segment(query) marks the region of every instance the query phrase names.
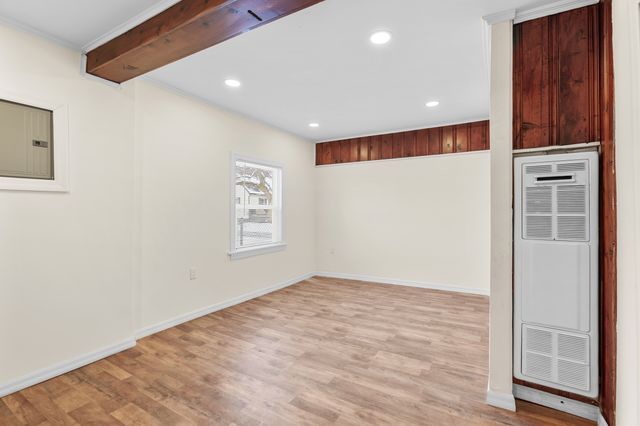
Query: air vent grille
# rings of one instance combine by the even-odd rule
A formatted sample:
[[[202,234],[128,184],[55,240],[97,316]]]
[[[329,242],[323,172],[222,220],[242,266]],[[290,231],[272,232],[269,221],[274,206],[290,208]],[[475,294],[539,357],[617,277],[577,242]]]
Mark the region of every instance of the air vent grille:
[[[526,213],[533,213],[552,214],[552,202],[553,188],[550,186],[544,186],[542,187],[529,187],[525,189],[526,207]]]
[[[543,354],[552,355],[553,338],[553,334],[550,332],[545,330],[530,328],[526,328],[526,351],[532,351],[539,352]]]
[[[557,219],[557,236],[559,240],[564,240],[583,241],[587,239],[587,218],[584,216],[559,216]]]
[[[525,374],[539,379],[546,380],[552,380],[552,357],[534,353],[529,352],[525,354],[526,358],[525,367]]]
[[[536,174],[551,173],[552,171],[552,165],[550,164],[542,164],[538,165],[529,165],[525,167],[526,173],[527,174]]]
[[[549,240],[552,239],[552,216],[525,216],[526,228],[526,238],[531,239],[545,239]]]
[[[564,186],[558,186],[557,191],[558,213],[563,214],[586,214],[586,185],[566,185]]]
[[[583,161],[579,162],[563,163],[561,163],[557,165],[557,172],[585,171],[586,167],[586,163]]]
[[[585,336],[578,336],[560,333],[558,333],[558,356],[564,358],[574,361],[583,363],[587,363],[589,358],[588,347],[589,339]]]
[[[558,360],[558,382],[565,385],[575,388],[585,390],[589,390],[589,367],[588,365],[562,360]]]

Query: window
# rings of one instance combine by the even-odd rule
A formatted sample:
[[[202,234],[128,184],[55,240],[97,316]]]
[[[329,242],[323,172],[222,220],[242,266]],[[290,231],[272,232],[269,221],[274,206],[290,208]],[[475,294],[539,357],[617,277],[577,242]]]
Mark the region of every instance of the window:
[[[282,168],[278,165],[234,155],[231,163],[232,172],[231,245],[230,256],[235,259],[283,249],[285,245],[283,241],[282,198]]]
[[[53,111],[2,100],[0,100],[0,177],[39,179],[53,179]]]

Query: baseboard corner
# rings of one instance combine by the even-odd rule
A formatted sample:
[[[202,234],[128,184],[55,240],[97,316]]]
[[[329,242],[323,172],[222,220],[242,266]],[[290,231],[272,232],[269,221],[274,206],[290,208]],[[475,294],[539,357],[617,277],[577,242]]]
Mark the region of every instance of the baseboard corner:
[[[22,390],[34,385],[82,367],[117,353],[131,348],[136,345],[136,341],[133,336],[113,345],[97,350],[76,358],[44,368],[33,373],[28,374],[10,382],[4,384],[0,384],[0,398]]]
[[[516,407],[515,398],[513,393],[500,392],[492,390],[489,388],[487,388],[486,399],[486,403],[494,407],[503,409],[514,412],[516,411]]]

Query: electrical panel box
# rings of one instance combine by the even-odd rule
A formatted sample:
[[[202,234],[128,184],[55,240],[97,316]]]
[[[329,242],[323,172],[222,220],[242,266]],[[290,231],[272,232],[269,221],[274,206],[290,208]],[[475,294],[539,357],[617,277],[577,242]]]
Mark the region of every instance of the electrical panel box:
[[[598,287],[598,152],[582,152],[567,154],[532,156],[516,158],[514,168],[514,376],[526,381],[590,397],[598,397]]]

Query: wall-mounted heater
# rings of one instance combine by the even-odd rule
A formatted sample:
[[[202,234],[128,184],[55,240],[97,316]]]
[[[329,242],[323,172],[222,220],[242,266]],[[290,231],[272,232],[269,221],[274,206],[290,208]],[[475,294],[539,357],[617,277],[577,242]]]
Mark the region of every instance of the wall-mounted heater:
[[[534,156],[516,158],[514,168],[515,181],[514,248],[514,375],[519,379],[590,397],[598,396],[598,152],[583,152],[567,154]]]

